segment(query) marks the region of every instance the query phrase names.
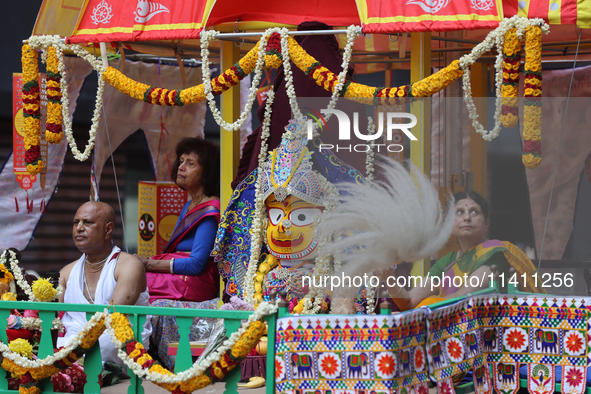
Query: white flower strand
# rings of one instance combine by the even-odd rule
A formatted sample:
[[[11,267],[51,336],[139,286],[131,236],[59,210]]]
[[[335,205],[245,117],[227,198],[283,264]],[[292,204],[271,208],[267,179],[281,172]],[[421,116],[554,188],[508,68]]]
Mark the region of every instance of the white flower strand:
[[[61,360],[81,345],[82,342],[80,338],[85,338],[87,334],[98,322],[102,317],[108,317],[108,311],[103,312],[97,312],[84,326],[78,335],[72,339],[70,343],[59,351],[43,359],[31,360],[30,359],[12,351],[7,345],[0,341],[0,352],[2,356],[11,360],[19,366],[27,369],[40,368],[52,365],[56,362]]]
[[[62,43],[60,36],[31,36],[28,41],[31,48],[46,48],[50,46],[54,46],[58,60],[58,69],[61,75],[60,87],[62,95],[61,99],[63,124],[63,131],[66,136],[74,157],[80,161],[84,161],[88,159],[94,145],[101,115],[103,100],[104,87],[106,82],[102,76],[106,69],[100,60],[91,54],[84,48],[78,45]],[[73,136],[72,128],[72,124],[69,111],[69,104],[68,89],[66,79],[66,70],[63,58],[63,51],[70,50],[79,57],[87,61],[98,74],[98,81],[97,96],[91,126],[89,133],[89,139],[83,153],[79,151]]]
[[[248,328],[250,324],[255,321],[261,320],[264,316],[272,314],[278,310],[278,306],[265,302],[261,302],[257,308],[241,326],[239,330],[231,334],[229,338],[223,342],[221,346],[200,362],[197,362],[189,369],[172,376],[164,375],[159,373],[151,372],[140,365],[127,355],[125,351],[121,349],[123,345],[117,338],[114,329],[111,324],[110,314],[105,320],[105,324],[112,341],[118,349],[118,354],[121,359],[134,373],[138,377],[147,379],[152,382],[162,384],[175,384],[185,382],[198,376],[210,368],[213,363],[221,359],[224,354],[232,348]]]
[[[10,270],[11,269],[16,282],[32,301],[35,297],[30,287],[26,281],[25,281],[20,268],[17,261],[15,252],[7,249],[2,254],[0,257],[0,264],[2,264],[6,267],[10,266]],[[9,256],[7,265],[7,255]]]
[[[315,314],[319,313],[323,304],[325,295],[325,289],[319,287],[311,286],[309,291],[304,298],[304,306],[302,314]],[[323,177],[318,177],[323,184],[323,188],[328,191],[326,198],[325,208],[322,214],[316,218],[316,227],[321,222],[324,216],[329,214],[334,210],[338,203],[339,194],[336,186]],[[326,277],[334,273],[334,265],[331,266],[332,256],[328,255],[323,255],[315,259],[315,263],[312,278],[317,277],[323,280]],[[326,243],[331,241],[329,236],[324,236],[318,243],[317,249],[321,251]],[[327,283],[325,282],[317,282],[320,283]],[[312,298],[315,301],[312,303]]]
[[[264,233],[266,229],[264,224],[266,210],[262,196],[262,178],[261,174],[268,154],[268,146],[267,141],[270,135],[270,131],[272,108],[275,96],[275,92],[271,88],[267,96],[264,119],[261,134],[261,145],[258,160],[258,166],[257,179],[255,185],[255,214],[252,226],[249,265],[246,273],[244,286],[245,290],[245,301],[253,305],[255,304],[255,289],[254,284],[260,256],[260,250],[263,240]]]
[[[292,112],[292,116],[302,127],[300,132],[303,133],[306,128],[303,122],[303,117],[297,103],[297,98],[293,82],[293,73],[291,69],[289,46],[289,37],[287,28],[280,29],[281,37],[281,43],[284,72],[286,84],[286,90]],[[354,42],[356,38],[360,35],[360,31],[359,27],[353,25],[348,27],[347,38],[348,39],[343,57],[342,70],[339,74],[337,83],[332,93],[330,102],[327,108],[330,110],[335,108],[341,91],[345,83]],[[303,314],[315,314],[319,312],[324,301],[324,289],[317,288],[312,286],[309,292],[304,299],[304,303]],[[313,277],[323,277],[331,274],[331,262],[332,260],[330,256],[321,256],[316,259],[313,273]],[[256,274],[256,267],[252,271],[250,263],[245,280],[251,284],[254,290],[254,278]],[[334,197],[339,195],[336,189],[330,182],[326,181],[328,184],[327,189],[332,191],[329,194],[329,200],[332,202]],[[321,250],[320,245],[328,241],[326,239],[319,242],[318,248]],[[331,210],[331,206],[327,206],[324,212],[326,213]],[[325,120],[329,120],[331,114],[328,113]],[[301,135],[294,135],[295,138],[302,137]],[[316,137],[318,135],[317,131],[314,131]],[[263,168],[259,164],[259,171]],[[316,130],[315,124],[313,129]]]
[[[297,103],[297,98],[293,82],[293,73],[291,69],[291,55],[289,51],[289,30],[285,28],[280,29],[281,43],[281,52],[283,63],[286,86],[286,92],[292,112],[292,118],[296,120],[298,124],[304,126],[302,114]]]
[[[469,112],[469,116],[472,121],[472,125],[477,132],[482,135],[484,140],[490,141],[499,135],[501,125],[500,117],[502,110],[502,88],[503,72],[502,68],[503,56],[503,48],[506,32],[515,27],[518,38],[522,38],[528,26],[540,26],[543,32],[547,34],[549,31],[549,26],[541,18],[531,19],[521,17],[515,16],[510,18],[506,18],[500,23],[498,28],[489,33],[483,42],[474,47],[470,53],[465,55],[460,58],[460,67],[463,71],[463,79],[464,99]],[[494,127],[491,131],[487,131],[478,120],[478,116],[476,108],[473,101],[470,78],[470,67],[480,57],[486,52],[490,51],[496,45],[497,47],[497,56],[495,62],[496,104],[494,119]]]
[[[202,77],[204,88],[204,93],[208,101],[209,107],[217,124],[225,130],[230,132],[239,131],[246,120],[251,111],[262,74],[262,70],[265,63],[265,55],[268,37],[274,32],[278,30],[276,27],[272,29],[267,29],[259,41],[258,54],[255,70],[255,74],[250,88],[248,100],[239,118],[235,122],[231,123],[226,122],[222,117],[220,112],[217,107],[212,91],[211,76],[209,65],[209,42],[217,36],[218,32],[213,30],[203,32],[201,36]]]
[[[11,250],[5,250],[0,258],[0,264],[4,264],[6,267],[6,254],[8,253],[10,256],[9,263],[14,277],[16,282],[29,298],[30,302],[36,302],[34,301],[44,302],[36,298],[30,286],[23,276],[20,268],[17,261],[15,252]],[[63,287],[60,285],[58,285],[56,293],[51,301],[58,299],[63,292]]]
[[[375,161],[374,142],[373,138],[370,142],[366,157],[366,178],[367,183],[373,182],[374,176],[374,159]],[[375,289],[370,285],[366,290],[367,307],[366,311],[369,316],[375,314]],[[368,135],[374,135],[376,131],[376,125],[371,117],[367,117],[368,125]],[[370,277],[374,275],[372,270],[369,275]]]
[[[374,178],[374,162],[375,154],[374,149],[375,141],[373,138],[370,142],[368,151],[366,153],[366,176],[365,178],[368,183],[372,182]],[[374,135],[376,131],[376,127],[374,122],[371,117],[367,117],[368,125],[368,135]]]
[[[40,318],[30,317],[22,317],[20,320],[23,328],[30,330],[35,331],[41,330],[41,324],[42,320]],[[52,329],[61,332],[65,332],[65,327],[64,327],[61,319],[56,318],[52,320]]]
[[[63,59],[63,53],[59,50],[58,58],[59,62],[58,67],[61,77],[60,85],[62,94],[61,101],[62,107],[63,129],[66,136],[72,152],[75,158],[80,161],[84,161],[88,159],[95,143],[96,135],[98,129],[103,103],[103,97],[105,85],[105,81],[102,75],[103,72],[97,70],[98,76],[98,84],[95,108],[93,114],[91,127],[89,131],[89,139],[83,153],[80,152],[73,136],[72,127],[72,123],[69,111],[69,97],[66,79],[66,68]]]
[[[286,90],[293,116],[305,129],[306,125],[303,124],[303,117],[297,103],[297,99],[293,82],[293,73],[291,69],[289,46],[289,40],[288,29],[284,28],[281,31],[281,45],[286,86]],[[342,70],[338,75],[338,79],[331,96],[327,109],[331,110],[335,108],[342,89],[345,83],[353,48],[354,42],[361,34],[361,28],[352,24],[347,29],[347,43],[344,48],[343,61],[341,65]],[[316,138],[318,135],[317,129],[318,125],[313,123],[313,134]],[[327,122],[333,114],[329,113],[324,117]]]

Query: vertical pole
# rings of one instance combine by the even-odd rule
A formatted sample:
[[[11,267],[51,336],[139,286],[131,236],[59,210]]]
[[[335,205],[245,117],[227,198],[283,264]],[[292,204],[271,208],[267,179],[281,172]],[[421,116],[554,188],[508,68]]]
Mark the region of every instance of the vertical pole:
[[[487,199],[487,142],[471,126],[470,139],[470,161],[471,171],[474,176],[474,190]],[[471,68],[471,77],[473,97],[478,98],[474,100],[477,112],[486,129],[488,91],[487,88],[488,81],[487,64],[481,63],[475,63]]]
[[[84,361],[84,371],[87,376],[87,382],[84,386],[84,393],[95,394],[100,394],[101,389],[98,381],[99,375],[102,370],[102,358],[98,339],[95,344],[91,348],[86,351]],[[87,312],[86,315],[87,320],[91,319],[94,313]]]
[[[237,384],[241,379],[241,369],[239,365],[228,373],[226,375],[223,380],[225,383],[224,393],[238,393],[238,388]],[[236,319],[224,319],[224,325],[229,336],[230,334],[238,331],[241,325],[241,321]]]
[[[136,313],[127,315],[131,324],[134,329],[135,340],[144,345],[142,342],[142,337],[143,327],[145,323],[146,319],[146,315],[139,315]],[[144,388],[142,385],[142,379],[135,375],[131,369],[132,368],[127,367],[128,374],[130,378],[130,383],[128,387],[127,394],[144,394]]]
[[[277,319],[278,313],[274,313],[274,314],[267,316],[266,320],[268,324],[267,333],[267,340],[266,373],[266,387],[265,394],[271,394],[275,393],[275,354],[276,350],[275,348]]]
[[[411,104],[411,113],[417,117],[417,125],[411,129],[418,141],[410,141],[410,156],[411,160],[423,174],[430,176],[431,168],[430,155],[431,157],[431,104],[429,99],[425,100],[419,100]],[[425,78],[431,74],[431,32],[424,32],[422,33],[411,33],[411,83],[419,81]],[[412,270],[412,275],[418,275],[425,276],[430,268],[430,259],[427,258],[415,263]]]
[[[8,389],[8,382],[5,377],[10,377],[10,373],[3,369],[0,369],[0,390],[5,393]],[[10,316],[10,309],[3,307],[0,311],[0,321],[6,321]],[[0,341],[4,343],[4,344],[8,344],[8,342],[5,328],[0,330]]]
[[[240,131],[230,132],[220,128],[220,153],[221,159],[220,166],[220,187],[221,211],[224,212],[228,204],[233,192],[231,184],[236,175],[240,157]],[[231,123],[238,119],[240,112],[240,84],[238,84],[221,95],[221,111],[223,119],[227,122]],[[239,48],[233,42],[225,41],[221,41],[221,71],[226,70],[230,68],[239,60],[240,52]],[[224,282],[220,277],[220,299],[222,298],[224,287]]]
[[[231,182],[233,181],[237,173],[240,155],[240,131],[232,132],[220,129],[221,177],[221,204],[222,212],[226,208],[232,194]],[[240,84],[238,84],[221,95],[221,111],[223,119],[227,122],[231,123],[238,119],[240,112]],[[224,70],[231,68],[239,59],[239,48],[235,46],[233,42],[225,41],[221,41],[221,69]]]
[[[465,168],[463,149],[464,134],[463,123],[463,111],[465,107],[463,96],[462,79],[458,79],[444,89],[445,95],[444,103],[445,107],[445,139],[446,143],[445,152],[445,173],[446,187],[454,193],[464,190],[465,184],[464,180]],[[447,52],[444,57],[446,66],[459,58],[464,54],[461,52]],[[446,37],[451,38],[462,39],[463,31],[446,32]],[[447,43],[452,47],[462,45],[455,43]]]
[[[39,345],[38,358],[42,359],[46,357],[54,354],[51,330],[53,324],[52,321],[56,316],[56,313],[53,311],[39,311],[39,316],[41,320],[41,328],[42,332]],[[50,378],[42,379],[40,383],[41,390],[45,393],[53,393],[53,385]]]

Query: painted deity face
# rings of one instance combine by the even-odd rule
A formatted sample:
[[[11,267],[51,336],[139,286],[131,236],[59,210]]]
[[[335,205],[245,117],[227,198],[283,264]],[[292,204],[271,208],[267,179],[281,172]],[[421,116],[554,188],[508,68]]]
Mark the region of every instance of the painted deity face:
[[[303,259],[310,255],[316,248],[317,242],[314,238],[314,232],[313,228],[316,217],[322,213],[323,209],[322,207],[307,202],[295,196],[291,195],[281,202],[276,200],[272,193],[265,201],[268,215],[268,220],[267,231],[265,240],[271,254],[280,259],[296,260]]]

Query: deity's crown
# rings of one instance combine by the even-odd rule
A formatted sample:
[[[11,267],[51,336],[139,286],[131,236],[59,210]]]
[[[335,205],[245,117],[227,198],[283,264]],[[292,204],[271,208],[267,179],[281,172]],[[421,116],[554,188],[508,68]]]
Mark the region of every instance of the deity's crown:
[[[306,148],[307,142],[301,125],[291,119],[285,128],[286,132],[282,138],[281,144],[271,152],[263,166],[261,174],[262,178],[262,195],[265,200],[272,192],[278,201],[282,201],[290,194],[310,203],[325,206],[328,195],[328,183],[327,179],[312,169],[311,152]]]

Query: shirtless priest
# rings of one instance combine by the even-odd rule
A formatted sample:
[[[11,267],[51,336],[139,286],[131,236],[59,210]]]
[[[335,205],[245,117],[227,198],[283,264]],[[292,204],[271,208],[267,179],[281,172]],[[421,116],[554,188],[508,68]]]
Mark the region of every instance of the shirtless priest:
[[[107,204],[100,202],[86,202],[77,210],[73,223],[73,239],[76,246],[83,254],[78,260],[69,264],[60,271],[60,283],[65,290],[61,297],[60,302],[76,304],[125,305],[149,306],[149,296],[146,285],[146,278],[143,266],[137,258],[120,250],[117,246],[113,246],[112,240],[115,218],[114,210]],[[67,345],[81,330],[87,321],[85,312],[66,312],[62,319],[66,330],[65,336],[58,339],[58,347]],[[117,355],[117,351],[106,330],[99,339],[102,361],[124,365]],[[142,334],[142,342],[148,349],[151,330],[150,319],[147,319]]]

